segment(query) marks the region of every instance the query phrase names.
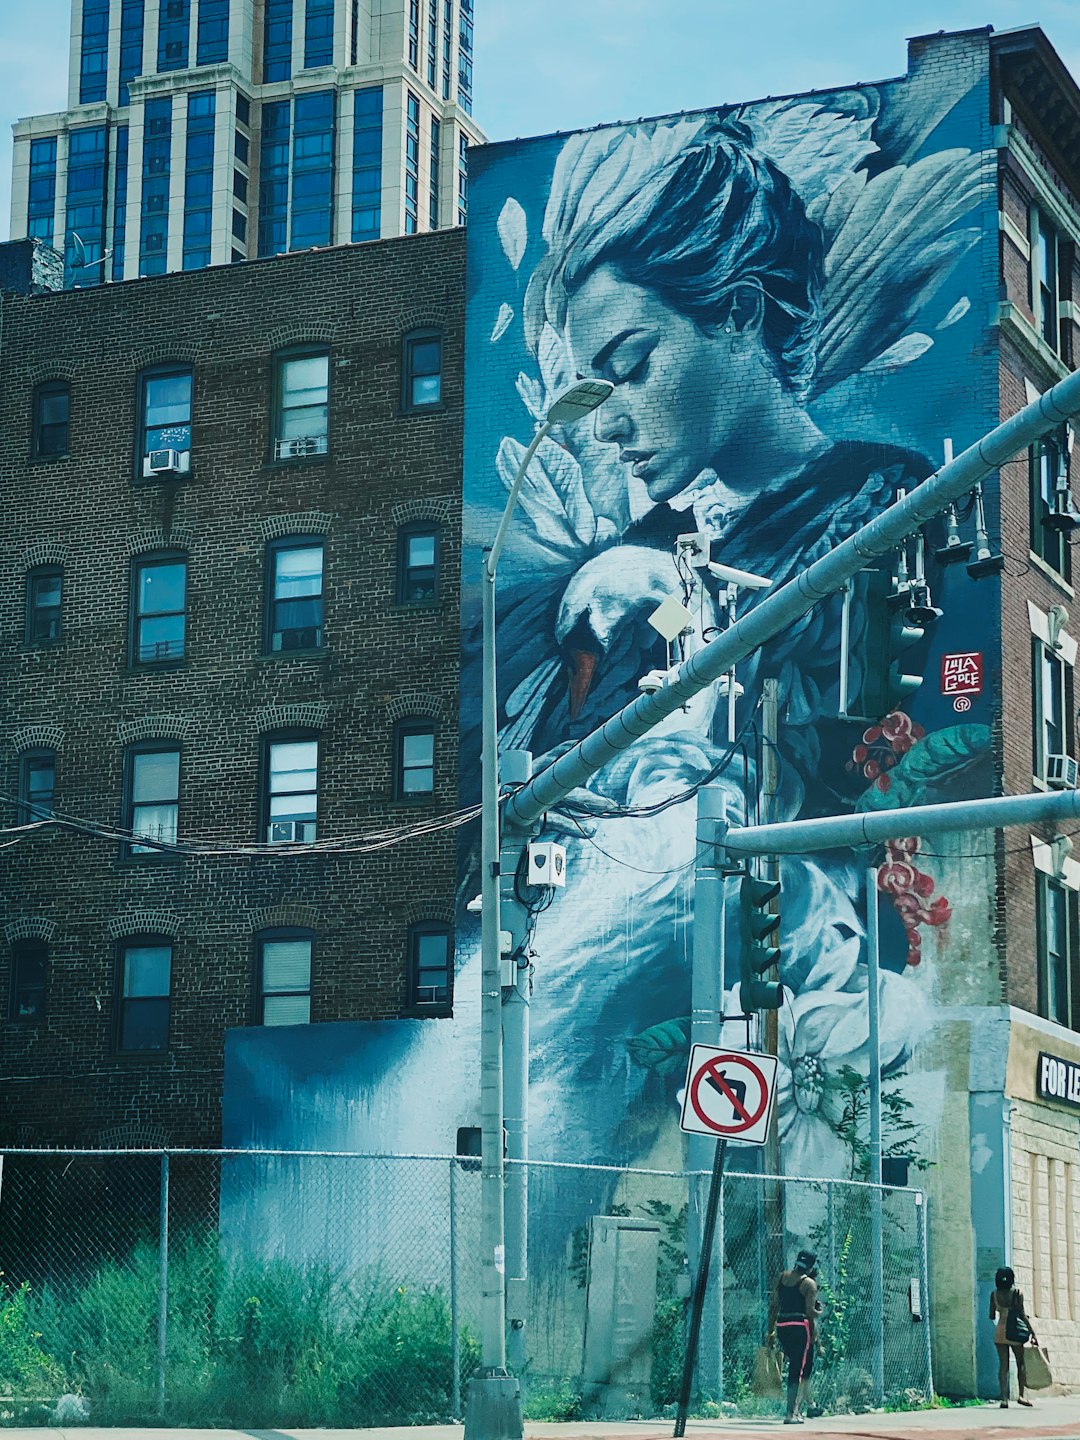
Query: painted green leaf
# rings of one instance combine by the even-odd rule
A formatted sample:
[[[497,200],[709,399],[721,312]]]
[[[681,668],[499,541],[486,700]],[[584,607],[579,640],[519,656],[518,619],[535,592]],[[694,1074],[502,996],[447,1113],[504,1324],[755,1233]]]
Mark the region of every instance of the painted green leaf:
[[[885,794],[874,784],[860,798],[856,806],[858,811],[904,808],[927,802],[929,790],[942,787],[988,755],[991,743],[991,727],[977,724],[956,725],[929,734],[909,751],[888,774],[891,782]]]
[[[664,1021],[631,1038],[627,1043],[632,1060],[641,1068],[654,1070],[662,1076],[672,1075],[685,1068],[688,1055],[690,1018]]]

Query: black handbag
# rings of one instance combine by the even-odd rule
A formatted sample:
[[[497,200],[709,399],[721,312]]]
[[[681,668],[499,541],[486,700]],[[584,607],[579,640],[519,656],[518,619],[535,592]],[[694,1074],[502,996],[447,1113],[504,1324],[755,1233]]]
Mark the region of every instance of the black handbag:
[[[1022,1312],[1022,1299],[1017,1291],[1014,1296],[1008,1310],[1005,1327],[1006,1340],[1010,1343],[1025,1345],[1031,1340],[1032,1332]]]

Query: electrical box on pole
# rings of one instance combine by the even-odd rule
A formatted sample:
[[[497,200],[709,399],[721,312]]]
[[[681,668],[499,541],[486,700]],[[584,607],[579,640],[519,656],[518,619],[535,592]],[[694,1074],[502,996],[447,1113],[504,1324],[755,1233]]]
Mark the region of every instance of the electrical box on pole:
[[[780,950],[774,941],[781,922],[779,913],[768,908],[780,897],[780,881],[759,879],[749,874],[740,879],[739,906],[740,930],[740,994],[744,1013],[779,1009],[783,1002],[783,986],[778,982],[766,982],[759,977],[779,964]]]

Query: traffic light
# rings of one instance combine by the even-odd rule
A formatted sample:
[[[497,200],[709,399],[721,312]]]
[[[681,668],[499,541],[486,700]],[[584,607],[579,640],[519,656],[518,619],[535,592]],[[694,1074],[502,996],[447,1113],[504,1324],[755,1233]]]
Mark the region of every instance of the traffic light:
[[[759,1010],[779,1009],[783,1001],[783,988],[780,983],[763,981],[760,975],[779,964],[780,948],[773,942],[780,923],[780,915],[767,909],[780,896],[780,882],[762,880],[747,874],[740,881],[740,991],[743,1011],[746,1015]]]
[[[894,592],[891,574],[884,570],[866,570],[855,576],[852,583],[853,607],[863,620],[862,631],[855,634],[850,645],[850,659],[857,681],[848,702],[848,716],[874,721],[900,706],[923,682],[923,676],[917,672],[911,653],[923,638],[928,617],[937,618],[927,595],[925,604],[920,604],[921,596],[908,589]]]

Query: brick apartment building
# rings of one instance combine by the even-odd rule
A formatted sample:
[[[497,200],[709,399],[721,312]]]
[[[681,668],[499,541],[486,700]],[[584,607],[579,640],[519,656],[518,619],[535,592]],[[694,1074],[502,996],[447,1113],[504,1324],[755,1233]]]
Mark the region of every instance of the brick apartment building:
[[[225,1027],[449,1013],[456,831],[447,828],[362,854],[343,840],[426,825],[455,810],[464,237],[459,230],[82,290],[51,293],[33,278],[53,254],[31,240],[6,247],[0,370],[0,461],[4,498],[0,535],[0,802],[6,826],[60,815],[77,823],[27,831],[0,856],[0,1142],[9,1145],[217,1144]],[[173,841],[219,853],[180,854]]]

